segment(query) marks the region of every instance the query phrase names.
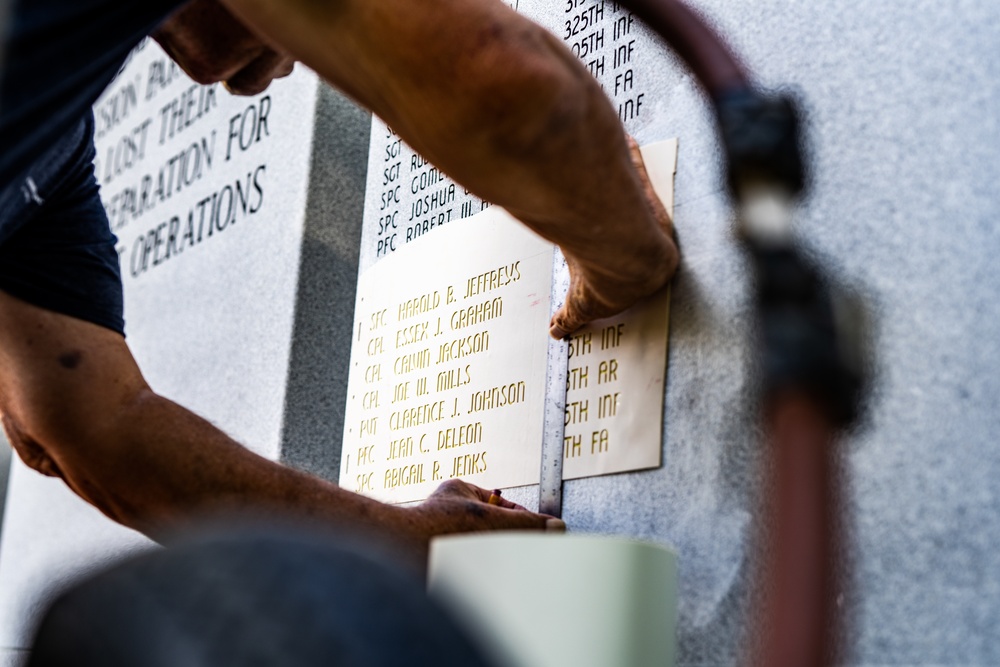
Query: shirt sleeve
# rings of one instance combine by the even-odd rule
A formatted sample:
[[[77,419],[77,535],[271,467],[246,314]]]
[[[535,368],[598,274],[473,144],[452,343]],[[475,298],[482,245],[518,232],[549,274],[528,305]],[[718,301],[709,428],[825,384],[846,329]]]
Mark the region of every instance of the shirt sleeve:
[[[110,228],[94,173],[93,120],[89,117],[60,143],[34,163],[31,168],[5,190],[0,207],[0,290],[41,308],[93,323],[124,335],[123,294],[116,238]]]

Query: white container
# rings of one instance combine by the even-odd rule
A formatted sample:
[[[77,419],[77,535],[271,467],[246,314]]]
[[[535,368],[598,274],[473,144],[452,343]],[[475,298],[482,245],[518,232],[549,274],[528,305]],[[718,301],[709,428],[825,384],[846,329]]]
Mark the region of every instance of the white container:
[[[506,532],[440,537],[432,541],[429,566],[429,590],[501,665],[512,667],[662,667],[676,664],[677,555],[660,545],[596,536]]]

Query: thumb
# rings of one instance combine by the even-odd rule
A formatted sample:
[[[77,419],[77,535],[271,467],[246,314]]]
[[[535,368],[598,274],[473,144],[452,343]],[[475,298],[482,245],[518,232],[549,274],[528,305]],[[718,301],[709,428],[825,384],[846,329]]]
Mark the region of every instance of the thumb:
[[[589,320],[583,316],[578,305],[579,297],[574,294],[572,290],[567,296],[566,301],[550,320],[550,328],[549,333],[551,337],[557,340],[564,339],[589,322]]]
[[[589,287],[579,268],[570,262],[570,283],[564,304],[550,320],[550,335],[556,339],[563,339],[595,320],[610,314],[614,311],[609,310],[607,304],[603,304]]]
[[[575,323],[575,318],[569,313],[568,304],[562,306],[556,314],[551,319],[549,333],[551,337],[557,340],[561,340],[567,337],[581,325]]]

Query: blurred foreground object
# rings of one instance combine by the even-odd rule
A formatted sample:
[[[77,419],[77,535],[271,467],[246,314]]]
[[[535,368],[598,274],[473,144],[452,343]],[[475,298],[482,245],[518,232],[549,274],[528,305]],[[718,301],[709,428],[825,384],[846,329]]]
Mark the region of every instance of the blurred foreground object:
[[[726,44],[695,11],[679,0],[623,0],[622,4],[655,30],[689,67],[713,103],[726,161],[726,180],[738,212],[741,234],[754,268],[759,335],[759,367],[763,376],[761,401],[770,452],[769,478],[765,481],[767,520],[763,521],[765,563],[761,598],[755,613],[756,644],[749,654],[752,664],[773,667],[798,667],[832,664],[842,622],[837,609],[837,557],[841,547],[843,522],[839,516],[842,476],[836,467],[839,432],[855,420],[861,398],[861,334],[846,299],[832,288],[822,269],[807,261],[792,233],[792,208],[807,186],[806,162],[800,135],[799,107],[790,96],[765,94],[754,86],[746,70]]]
[[[659,545],[597,536],[573,535],[556,536],[525,533],[501,533],[439,537],[432,541],[428,585],[433,597],[440,600],[507,667],[669,667],[676,662],[677,554]]]
[[[356,546],[288,535],[219,537],[144,555],[81,583],[58,597],[42,621],[28,667],[96,666],[109,667],[241,667],[253,665],[367,667],[396,667],[407,664],[482,667],[492,666],[427,596],[420,584]]]

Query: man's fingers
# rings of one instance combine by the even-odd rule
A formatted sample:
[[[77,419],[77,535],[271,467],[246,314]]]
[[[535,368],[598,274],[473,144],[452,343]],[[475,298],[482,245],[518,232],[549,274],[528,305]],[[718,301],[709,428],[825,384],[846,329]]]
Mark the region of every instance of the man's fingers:
[[[567,528],[565,523],[563,520],[556,518],[551,518],[546,521],[545,532],[561,533],[565,533]]]
[[[490,505],[506,509],[525,511],[529,511],[522,506],[507,499],[503,498],[499,490],[491,491],[478,486],[466,483],[466,486],[474,491],[478,499]]]
[[[675,233],[672,221],[662,202],[656,194],[647,172],[638,142],[630,135],[626,134],[626,138],[632,163],[639,175],[648,201],[660,226],[669,237],[674,238]]]
[[[527,511],[525,507],[511,501],[503,500],[501,506],[507,508],[516,510]]]
[[[611,314],[594,300],[579,276],[574,276],[571,281],[569,290],[564,304],[550,320],[550,335],[557,340],[562,339],[594,320]],[[574,267],[570,265],[571,276],[574,272]]]
[[[562,306],[552,318],[550,322],[550,336],[557,340],[564,339],[585,324],[578,315],[574,315],[572,306],[568,297],[567,303]]]
[[[614,315],[627,309],[638,300],[652,293],[663,283],[652,279],[647,286],[638,283],[620,282],[616,284],[606,273],[591,277],[592,282],[588,283],[583,270],[570,261],[571,284],[565,303],[551,319],[549,334],[556,339],[562,339],[595,320]],[[672,220],[664,205],[655,192],[648,175],[638,143],[630,135],[626,136],[630,159],[642,186],[647,204],[665,238],[661,238],[664,250],[662,269],[668,280],[676,268],[677,251]]]
[[[518,510],[505,510],[503,518],[493,520],[494,527],[499,529],[516,530],[542,530],[546,532],[566,532],[566,523],[562,520],[548,515],[535,513],[518,506]]]
[[[233,94],[247,96],[259,94],[265,90],[275,78],[281,78],[289,75],[294,70],[294,61],[288,57],[269,49],[224,82],[225,88]]]
[[[491,499],[487,501],[490,504],[507,509],[523,511],[528,511],[525,507],[499,496],[494,501],[491,494]]]
[[[530,527],[537,528],[542,527],[542,523],[553,518],[548,515],[535,513],[520,505],[502,497],[502,494],[456,479],[443,482],[435,491],[429,499],[453,497],[469,498],[500,509],[510,511],[509,516],[515,516],[527,522]]]

